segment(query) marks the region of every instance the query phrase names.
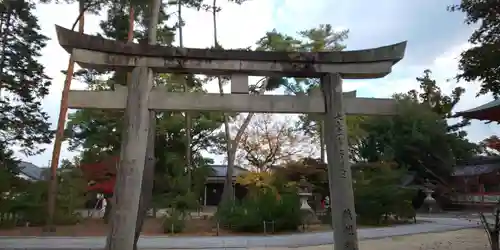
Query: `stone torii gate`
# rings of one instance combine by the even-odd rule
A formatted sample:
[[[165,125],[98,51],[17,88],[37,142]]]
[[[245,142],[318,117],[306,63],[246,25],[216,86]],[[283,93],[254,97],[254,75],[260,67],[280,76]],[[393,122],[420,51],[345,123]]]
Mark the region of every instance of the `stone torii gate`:
[[[145,162],[147,138],[149,126],[148,110],[249,112],[266,113],[314,113],[323,115],[325,124],[325,140],[327,151],[329,186],[331,197],[335,250],[353,250],[358,248],[351,174],[349,163],[345,115],[392,115],[396,113],[395,101],[391,99],[357,98],[353,95],[342,94],[342,79],[366,79],[383,77],[390,73],[393,65],[403,58],[407,42],[367,50],[334,52],[275,52],[196,49],[126,43],[78,33],[56,26],[59,43],[67,51],[72,54],[75,61],[82,67],[104,70],[125,70],[132,71],[132,79],[128,88],[118,88],[113,91],[91,91],[71,90],[68,99],[68,108],[125,109],[126,133],[122,144],[119,174],[117,179],[123,189],[117,195],[111,237],[117,242],[113,249],[127,250],[132,248],[140,198],[141,182]],[[153,87],[151,70],[157,73],[183,73],[231,76],[231,94],[222,95],[213,93],[178,93],[168,92],[162,87]],[[282,96],[270,95],[249,95],[248,75],[321,78],[322,95]]]

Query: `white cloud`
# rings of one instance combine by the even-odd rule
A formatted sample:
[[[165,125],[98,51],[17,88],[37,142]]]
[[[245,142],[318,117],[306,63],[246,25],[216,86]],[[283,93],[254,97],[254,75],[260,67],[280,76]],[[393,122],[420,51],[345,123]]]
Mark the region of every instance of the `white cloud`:
[[[283,0],[282,3],[281,8],[277,9],[276,14],[276,21],[279,25],[278,31],[287,33],[289,35],[295,35],[294,32],[309,29],[315,27],[319,24],[324,24],[326,18],[330,19],[330,16],[322,15],[324,10],[326,6],[328,6],[329,1],[315,0],[314,4],[300,0]],[[341,30],[340,27],[335,27],[335,30]],[[329,21],[325,22],[329,24]],[[334,26],[338,24],[332,24]]]

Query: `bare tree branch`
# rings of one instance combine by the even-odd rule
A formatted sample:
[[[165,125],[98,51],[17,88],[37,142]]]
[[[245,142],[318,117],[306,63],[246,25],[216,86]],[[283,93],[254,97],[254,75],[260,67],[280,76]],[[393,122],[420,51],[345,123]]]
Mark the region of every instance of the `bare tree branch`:
[[[283,164],[300,158],[309,157],[317,153],[317,148],[313,142],[312,138],[294,129],[292,120],[290,116],[280,117],[280,115],[264,114],[254,115],[254,119],[248,123],[247,129],[243,132],[237,148],[235,160],[241,165],[248,165],[260,171],[266,171],[274,165]],[[246,124],[246,118],[238,117],[232,130],[241,130],[241,127]]]

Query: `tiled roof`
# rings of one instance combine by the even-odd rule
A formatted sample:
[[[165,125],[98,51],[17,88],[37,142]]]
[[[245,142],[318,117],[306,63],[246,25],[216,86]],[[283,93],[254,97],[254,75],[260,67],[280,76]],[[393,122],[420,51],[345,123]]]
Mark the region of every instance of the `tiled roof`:
[[[20,172],[28,177],[33,180],[41,180],[45,179],[44,170],[44,169],[37,166],[31,163],[23,161],[21,161],[20,163],[19,161],[18,167]]]
[[[457,166],[452,174],[452,176],[472,176],[490,173],[500,169],[500,164],[483,164],[479,165],[458,166]]]
[[[459,112],[456,113],[459,115],[467,115],[467,113],[471,113],[476,112],[483,111],[495,108],[499,108],[500,106],[500,99],[497,99],[482,105],[475,108],[470,109],[465,111]]]
[[[472,176],[490,173],[495,171],[500,170],[500,157],[496,156],[478,156],[470,159],[466,161],[462,161],[457,164],[459,165],[455,167],[452,176]]]
[[[21,173],[34,180],[41,180],[45,179],[44,170],[44,168],[41,168],[31,163],[23,161],[21,161],[18,166]],[[214,170],[212,175],[210,176],[213,177],[225,177],[226,175],[227,169],[227,165],[211,165],[212,169]],[[235,166],[233,176],[235,177],[247,172],[249,172],[250,171],[239,166]]]
[[[211,166],[214,171],[214,173],[210,176],[213,177],[225,177],[227,172],[227,165],[211,165]],[[236,177],[247,172],[249,172],[250,171],[239,166],[234,166],[233,176]]]
[[[455,113],[455,117],[460,116],[471,119],[486,120],[495,121],[499,121],[500,117],[500,99],[497,99],[483,105],[479,106],[475,108],[460,112]]]

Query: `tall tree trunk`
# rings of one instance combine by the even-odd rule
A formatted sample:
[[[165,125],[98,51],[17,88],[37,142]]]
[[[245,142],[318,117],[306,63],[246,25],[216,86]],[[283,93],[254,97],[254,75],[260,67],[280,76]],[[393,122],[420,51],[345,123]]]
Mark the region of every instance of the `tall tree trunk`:
[[[54,222],[54,218],[56,205],[57,189],[57,170],[59,162],[61,147],[64,136],[64,130],[68,106],[68,95],[74,71],[74,63],[73,56],[71,53],[69,61],[65,80],[62,92],[59,116],[51,160],[51,171],[48,198],[48,212],[46,230],[51,232],[55,231]],[[82,35],[84,31],[84,16],[83,12],[85,11],[84,0],[79,0],[79,31]]]
[[[235,158],[236,153],[239,143],[240,142],[245,130],[246,130],[250,123],[255,113],[248,113],[243,122],[241,126],[238,130],[234,140],[228,139],[230,142],[230,146],[228,150],[228,168],[230,167],[234,168]],[[264,81],[259,90],[259,95],[264,93],[267,87],[268,83],[267,77],[262,79]],[[230,176],[228,172],[226,176],[226,183],[228,179],[228,177],[233,177],[231,172],[231,176]],[[232,194],[230,198],[234,198]],[[224,197],[224,192],[223,194],[223,199]],[[231,182],[232,182],[232,178],[231,178]],[[225,195],[229,195],[231,194],[227,194]],[[231,187],[232,189],[232,184]]]
[[[489,242],[490,240],[490,245],[492,250],[500,250],[500,239],[499,235],[500,231],[500,209],[496,208],[495,209],[493,214],[494,216],[494,224],[492,229],[492,227],[488,225],[488,222],[486,218],[481,212],[480,217],[480,218],[488,234]],[[498,204],[498,202],[496,206],[500,205]]]
[[[186,111],[185,113],[186,133],[186,168],[188,175],[188,187],[191,191],[192,179],[192,173],[191,175],[192,167],[192,154],[191,145],[192,137],[191,133],[192,127],[192,122],[190,112]],[[182,1],[178,0],[178,9],[179,31],[179,45],[182,49],[184,47],[183,42],[183,28],[184,22],[182,16]],[[186,76],[182,77],[185,92],[189,92],[189,85],[188,87]]]
[[[232,148],[231,137],[229,127],[229,123],[227,115],[223,112],[224,122],[224,128],[226,140],[228,162],[227,166],[225,182],[222,197],[221,204],[233,199],[233,192],[232,180],[234,169],[234,157],[232,154],[231,146]],[[214,46],[216,48],[219,46],[217,36],[217,9],[216,5],[218,0],[213,0],[212,11],[213,16]],[[219,92],[222,96],[224,94],[222,83],[222,80],[220,76],[217,77]]]
[[[491,250],[500,250],[500,247],[499,231],[495,230],[487,233],[491,234],[490,235]]]
[[[226,114],[224,114],[224,125],[227,147],[227,155],[228,161],[225,182],[224,188],[222,196],[221,204],[230,201],[234,198],[234,192],[232,184],[233,180],[234,166],[235,160],[235,156],[238,145],[244,132],[248,126],[252,118],[255,113],[249,113],[244,120],[242,125],[239,129],[233,141],[230,135],[228,118]],[[213,0],[212,9],[213,18],[214,38],[214,45],[216,48],[219,46],[217,36],[217,5],[216,7],[217,0]],[[261,87],[260,86],[259,94],[263,94],[265,92],[268,83],[267,78],[263,78],[264,81]],[[220,94],[222,95],[225,93],[223,91],[222,80],[219,75],[217,79]]]
[[[243,136],[244,132],[250,123],[255,113],[249,113],[245,118],[243,122],[241,127],[239,128],[235,137],[231,142],[231,153],[233,156],[232,163],[234,167],[234,163],[235,159],[234,156],[236,153],[236,151],[242,136]],[[258,94],[260,95],[264,93],[267,87],[268,83],[268,79],[267,78],[263,78],[258,82],[263,81],[263,84],[260,86]]]

